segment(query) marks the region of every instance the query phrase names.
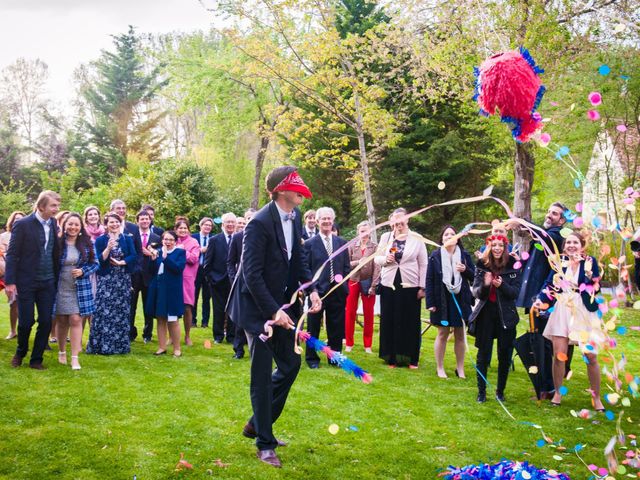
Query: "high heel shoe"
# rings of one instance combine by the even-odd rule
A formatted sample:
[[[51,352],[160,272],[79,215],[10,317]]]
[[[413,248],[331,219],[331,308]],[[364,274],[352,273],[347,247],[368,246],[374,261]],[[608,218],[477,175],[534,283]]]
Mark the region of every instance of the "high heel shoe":
[[[153,355],[157,356],[162,355],[164,355],[168,352],[165,350],[158,350],[160,351],[156,351]]]
[[[71,356],[72,362],[72,367],[71,365],[72,370],[81,370],[81,367],[78,361],[78,357],[77,355],[73,356],[73,355]]]

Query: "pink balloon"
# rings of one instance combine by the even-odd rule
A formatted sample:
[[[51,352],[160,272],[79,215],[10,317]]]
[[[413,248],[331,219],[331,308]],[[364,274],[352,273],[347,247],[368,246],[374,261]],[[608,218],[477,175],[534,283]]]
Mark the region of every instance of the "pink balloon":
[[[525,261],[529,259],[530,255],[528,252],[522,252],[521,256],[522,260],[524,260]]]
[[[584,221],[582,217],[577,217],[573,220],[573,224],[575,226],[573,227],[580,228],[584,225]]]
[[[590,110],[587,112],[587,116],[590,120],[595,121],[600,119],[600,114],[595,110]]]
[[[598,92],[591,92],[588,96],[588,98],[592,105],[595,106],[600,105],[602,102],[602,97],[600,93]]]
[[[583,206],[582,202],[578,202],[575,207],[576,211],[578,212],[582,212],[583,210]]]

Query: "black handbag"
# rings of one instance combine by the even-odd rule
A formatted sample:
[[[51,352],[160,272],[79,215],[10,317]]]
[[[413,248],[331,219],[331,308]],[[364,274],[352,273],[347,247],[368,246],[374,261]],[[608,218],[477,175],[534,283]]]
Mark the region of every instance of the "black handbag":
[[[477,318],[477,317],[467,322],[467,332],[470,336],[474,337],[476,336]]]

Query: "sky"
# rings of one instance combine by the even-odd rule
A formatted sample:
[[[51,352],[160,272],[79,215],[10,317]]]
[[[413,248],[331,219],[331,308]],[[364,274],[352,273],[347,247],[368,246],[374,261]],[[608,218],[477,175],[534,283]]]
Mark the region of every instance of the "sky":
[[[72,75],[75,68],[81,64],[98,58],[102,49],[111,49],[112,40],[110,35],[125,33],[132,24],[139,33],[150,33],[187,32],[198,30],[208,30],[212,16],[198,0],[0,0],[0,70],[21,57],[31,59],[40,58],[49,66],[48,96],[64,110],[73,97]]]

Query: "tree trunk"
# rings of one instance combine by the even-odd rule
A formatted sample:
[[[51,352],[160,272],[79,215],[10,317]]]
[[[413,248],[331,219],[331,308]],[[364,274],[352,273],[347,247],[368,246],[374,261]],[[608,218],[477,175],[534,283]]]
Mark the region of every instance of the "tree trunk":
[[[354,97],[356,132],[358,143],[363,178],[365,202],[367,209],[367,218],[373,229],[376,223],[375,211],[372,198],[371,187],[371,183],[363,126],[363,122],[358,92],[354,91]],[[377,242],[377,234],[375,230],[372,230],[371,235],[372,242]]]
[[[268,146],[270,141],[270,137],[266,135],[262,135],[260,141],[260,148],[257,155],[255,165],[255,170],[253,182],[253,189],[251,203],[251,208],[257,210],[259,205],[260,187],[260,182],[265,158]]]
[[[514,203],[513,212],[518,218],[531,219],[531,200],[534,177],[535,165],[535,159],[533,155],[531,146],[527,144],[516,143],[515,156],[514,197]],[[529,235],[523,231],[516,231],[514,234],[514,244],[519,242],[523,251],[528,250],[528,245]]]

